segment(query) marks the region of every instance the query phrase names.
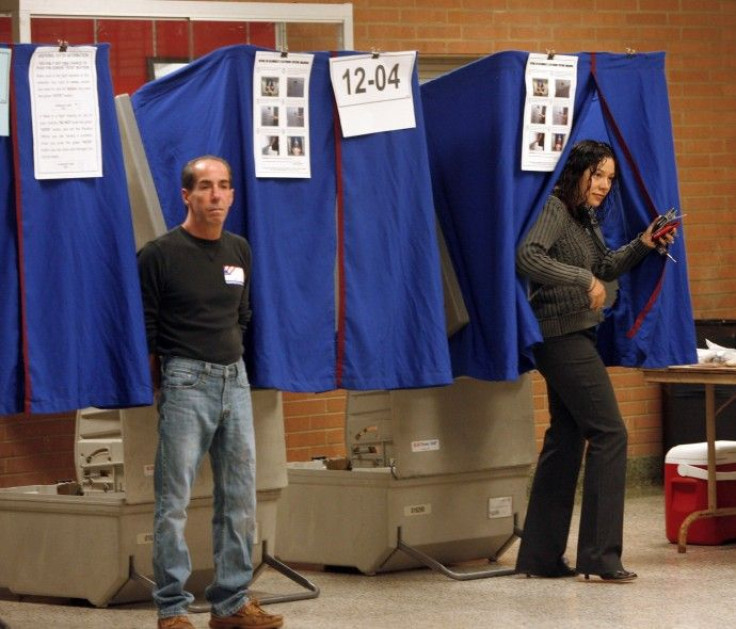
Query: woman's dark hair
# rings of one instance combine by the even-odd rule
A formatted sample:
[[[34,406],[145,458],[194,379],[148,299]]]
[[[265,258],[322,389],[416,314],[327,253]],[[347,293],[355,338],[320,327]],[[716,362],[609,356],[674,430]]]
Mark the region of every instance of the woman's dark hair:
[[[599,164],[606,159],[615,159],[612,148],[608,143],[591,140],[584,140],[575,144],[571,150],[566,163],[554,189],[554,194],[564,202],[570,212],[577,218],[580,213],[580,208],[585,205],[586,197],[581,194],[579,184],[581,177],[586,173],[591,176]]]

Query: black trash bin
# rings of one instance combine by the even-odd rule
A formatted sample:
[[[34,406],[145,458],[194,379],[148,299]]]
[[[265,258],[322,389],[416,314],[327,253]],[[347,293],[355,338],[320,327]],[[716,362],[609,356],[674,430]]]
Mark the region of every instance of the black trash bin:
[[[705,395],[703,386],[687,384],[663,384],[662,388],[663,396],[663,451],[665,455],[674,446],[687,443],[706,442],[705,425]],[[694,321],[698,347],[706,348],[705,338],[722,346],[736,349],[736,319],[705,319]],[[732,400],[718,415],[716,421],[716,438],[720,440],[736,440],[736,399]],[[715,404],[717,410],[736,396],[736,386],[722,385],[715,387]]]

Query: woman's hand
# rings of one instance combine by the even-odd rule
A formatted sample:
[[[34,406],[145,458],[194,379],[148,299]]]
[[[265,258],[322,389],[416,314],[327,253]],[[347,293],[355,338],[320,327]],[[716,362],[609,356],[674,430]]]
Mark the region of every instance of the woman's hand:
[[[659,247],[664,247],[665,249],[674,242],[677,234],[677,228],[673,229],[655,241],[652,236],[655,226],[659,219],[658,217],[649,225],[645,232],[642,233],[641,238],[642,242],[651,249]]]
[[[591,309],[596,310],[601,310],[604,306],[606,295],[605,285],[599,280],[593,276],[591,284],[587,292],[589,296]]]

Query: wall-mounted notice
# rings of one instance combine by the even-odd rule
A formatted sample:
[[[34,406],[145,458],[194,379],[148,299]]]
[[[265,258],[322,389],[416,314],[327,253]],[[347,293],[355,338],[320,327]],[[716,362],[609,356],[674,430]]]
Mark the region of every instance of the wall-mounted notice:
[[[529,53],[526,70],[526,93],[521,153],[522,157],[521,169],[529,171],[550,171],[554,170],[564,147],[567,142],[572,125],[577,73],[577,56],[552,55]]]
[[[29,69],[29,75],[33,136],[34,169],[36,179],[56,179],[102,177],[102,156],[99,105],[97,88],[96,51],[95,47],[69,47],[64,51],[50,47],[39,47],[33,53]]]

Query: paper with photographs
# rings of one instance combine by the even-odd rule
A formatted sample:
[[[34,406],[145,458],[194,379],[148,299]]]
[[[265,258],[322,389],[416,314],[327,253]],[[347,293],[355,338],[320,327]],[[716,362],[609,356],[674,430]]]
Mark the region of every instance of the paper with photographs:
[[[526,87],[526,96],[524,110],[521,155],[521,169],[529,171],[553,171],[568,139],[573,119],[577,72],[577,56],[530,53],[528,58],[525,77]]]
[[[255,58],[253,94],[254,130],[254,150],[256,170],[256,177],[295,178],[311,178],[309,135],[309,82],[313,60],[313,54],[301,54],[258,51]]]

